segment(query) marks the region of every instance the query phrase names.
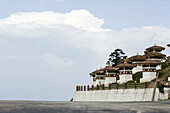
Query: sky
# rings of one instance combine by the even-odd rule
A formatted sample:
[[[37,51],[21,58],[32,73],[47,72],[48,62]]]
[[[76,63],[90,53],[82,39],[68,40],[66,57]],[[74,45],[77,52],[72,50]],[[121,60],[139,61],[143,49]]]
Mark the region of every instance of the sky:
[[[0,97],[1,100],[40,100],[63,101],[68,101],[73,97],[76,85],[86,85],[92,83],[92,78],[90,78],[89,73],[101,67],[104,67],[110,53],[117,48],[121,49],[129,56],[137,55],[137,51],[141,56],[146,48],[155,44],[162,46],[166,48],[164,52],[167,56],[170,55],[170,49],[166,46],[170,41],[170,17],[169,13],[170,9],[170,0],[118,0],[56,0],[0,0],[0,81],[1,90]]]

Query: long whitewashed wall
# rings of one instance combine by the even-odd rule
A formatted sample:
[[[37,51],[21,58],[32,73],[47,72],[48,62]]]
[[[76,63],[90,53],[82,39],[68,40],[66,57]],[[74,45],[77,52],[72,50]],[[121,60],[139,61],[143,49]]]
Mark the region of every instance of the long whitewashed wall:
[[[144,89],[122,89],[102,90],[85,91],[75,91],[75,92],[74,96],[73,101],[110,101],[121,102],[138,101],[150,101],[152,100],[153,88],[148,88]],[[170,93],[170,88],[165,88],[164,91],[165,93],[163,94],[159,92],[159,91],[157,87],[154,100],[156,101],[160,100],[164,100],[168,99],[168,93]]]

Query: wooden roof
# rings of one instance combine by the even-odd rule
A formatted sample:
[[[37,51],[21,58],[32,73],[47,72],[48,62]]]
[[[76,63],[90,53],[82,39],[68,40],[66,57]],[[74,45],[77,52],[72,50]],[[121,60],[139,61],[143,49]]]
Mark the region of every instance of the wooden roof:
[[[151,52],[152,51],[161,51],[165,49],[164,47],[158,46],[155,44],[156,45],[146,48],[146,50]]]
[[[131,59],[130,61],[129,58],[127,58],[122,60],[121,59],[121,63],[127,62],[128,63],[132,63]]]
[[[143,52],[146,54],[151,53],[147,50]]]
[[[115,65],[116,68],[129,67],[135,67],[135,65],[134,64],[124,63],[119,63],[116,67]]]
[[[129,60],[134,61],[141,61],[146,59],[146,57],[142,55],[138,55],[137,53],[137,55],[130,57]]]
[[[149,64],[157,65],[161,64],[161,61],[153,60],[147,60],[145,61],[140,62],[140,64],[150,65]]]
[[[103,73],[104,75],[105,71],[114,71],[118,70],[118,68],[110,66],[106,66],[105,68],[101,68],[97,70],[97,69],[89,74],[92,76],[93,76],[98,73]]]
[[[119,68],[117,68],[110,66],[105,66],[107,67],[103,68],[103,71],[115,71]]]
[[[151,56],[162,57],[166,57],[166,55],[159,52],[151,52],[145,55],[143,55],[147,57]]]

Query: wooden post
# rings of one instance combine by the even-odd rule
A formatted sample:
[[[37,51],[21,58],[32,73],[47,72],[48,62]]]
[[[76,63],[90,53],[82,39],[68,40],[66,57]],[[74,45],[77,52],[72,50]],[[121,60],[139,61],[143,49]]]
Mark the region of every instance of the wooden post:
[[[97,91],[98,89],[98,83],[96,89]]]
[[[86,91],[86,85],[84,85],[84,91]]]
[[[136,82],[135,80],[134,86],[135,90],[137,87],[136,86]]]
[[[102,85],[102,89],[105,90],[104,85],[103,83]]]
[[[116,89],[118,89],[118,82],[116,82]]]
[[[154,101],[156,89],[156,84],[158,80],[159,72],[158,70],[158,72],[156,78],[155,84],[152,97],[152,101]]]
[[[78,86],[78,91],[80,91],[80,86]]]
[[[94,90],[94,86],[92,84],[92,90]]]
[[[111,90],[111,83],[109,83],[109,90]]]
[[[87,91],[89,91],[89,84],[87,87]]]
[[[157,88],[159,88],[159,80],[157,80]]]
[[[81,84],[81,91],[83,91],[83,86]]]
[[[147,88],[147,81],[145,81],[145,88]]]
[[[76,84],[76,91],[78,91],[78,86]]]
[[[125,84],[125,89],[127,89],[127,84],[125,80],[124,86]]]

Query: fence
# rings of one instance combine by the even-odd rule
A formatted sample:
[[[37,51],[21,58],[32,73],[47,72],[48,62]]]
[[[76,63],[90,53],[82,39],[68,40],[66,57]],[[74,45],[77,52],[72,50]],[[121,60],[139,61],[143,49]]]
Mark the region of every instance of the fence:
[[[126,83],[126,82],[123,84],[119,84],[117,83],[113,84],[109,84],[108,88],[107,86],[106,88],[104,84],[103,84],[100,86],[97,84],[95,88],[94,85],[91,85],[91,88],[89,85],[85,86],[87,85],[82,86],[84,85],[77,85],[76,87],[76,91],[87,91],[100,90],[104,90],[119,89],[132,89],[132,88],[136,89],[139,88],[137,89],[142,88],[148,88],[151,83],[152,82],[138,83],[137,82],[131,83]],[[157,87],[159,87],[159,81],[157,81]]]

